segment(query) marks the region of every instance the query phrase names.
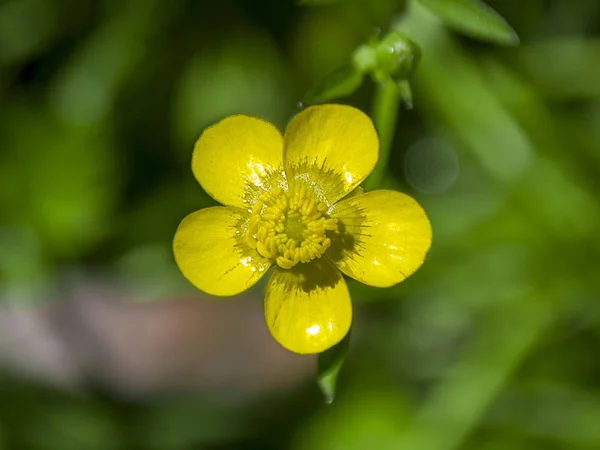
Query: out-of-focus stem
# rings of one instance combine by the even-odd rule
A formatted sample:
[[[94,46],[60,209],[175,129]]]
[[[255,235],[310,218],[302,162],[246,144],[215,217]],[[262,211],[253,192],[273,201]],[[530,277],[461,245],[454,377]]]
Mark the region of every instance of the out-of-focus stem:
[[[372,117],[379,135],[380,141],[379,158],[375,167],[371,174],[365,181],[364,186],[367,191],[380,188],[385,174],[394,137],[401,97],[397,83],[391,79],[387,79],[377,84],[373,103]]]

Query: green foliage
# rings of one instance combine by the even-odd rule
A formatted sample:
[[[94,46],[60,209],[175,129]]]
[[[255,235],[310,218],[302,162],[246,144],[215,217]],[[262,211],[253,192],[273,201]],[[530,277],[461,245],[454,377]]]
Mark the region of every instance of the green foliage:
[[[5,123],[0,125],[7,147],[4,157],[7,169],[19,177],[6,177],[3,181],[5,192],[12,192],[3,206],[17,223],[28,223],[35,231],[42,246],[59,256],[75,255],[105,236],[110,227],[107,219],[118,185],[115,181],[116,165],[111,148],[111,131],[105,128],[101,134],[93,128],[76,126],[58,119],[54,114],[32,105],[29,100],[24,99],[17,105],[7,105],[12,111],[10,126]]]
[[[368,448],[374,448],[384,450],[393,450],[401,447],[395,444],[410,422],[411,413],[408,401],[400,390],[394,387],[388,380],[373,377],[358,380],[352,385],[340,392],[339,398],[331,405],[327,405],[308,421],[298,434],[292,450],[303,450],[307,449],[322,450],[337,449],[360,450]]]
[[[348,333],[342,341],[330,349],[318,355],[318,369],[317,382],[325,398],[325,403],[332,403],[335,397],[338,376],[340,371],[344,364],[348,350],[351,332]]]
[[[228,115],[242,113],[259,116],[274,123],[282,123],[287,116],[287,107],[290,101],[285,78],[285,72],[273,43],[261,34],[249,29],[242,37],[234,35],[210,48],[200,51],[186,62],[177,87],[174,110],[175,124],[184,157],[189,159],[189,144],[197,139],[202,129]]]
[[[408,79],[416,68],[421,56],[419,47],[405,33],[398,31],[393,31],[378,39],[372,39],[369,43],[361,45],[353,52],[351,64],[343,66],[320,79],[307,93],[302,102],[306,104],[321,103],[352,95],[361,85],[366,74],[370,75],[375,83],[384,84],[389,79],[398,84],[402,99],[408,107],[412,107],[412,94]]]
[[[485,41],[508,45],[514,45],[519,43],[519,39],[516,33],[503,17],[489,6],[480,0],[417,0],[439,17],[449,26],[469,36]]]
[[[319,103],[323,103],[348,96],[354,93],[360,86],[363,80],[363,74],[352,65],[347,65],[336,70],[323,78],[314,86],[308,91],[302,102],[307,105]]]

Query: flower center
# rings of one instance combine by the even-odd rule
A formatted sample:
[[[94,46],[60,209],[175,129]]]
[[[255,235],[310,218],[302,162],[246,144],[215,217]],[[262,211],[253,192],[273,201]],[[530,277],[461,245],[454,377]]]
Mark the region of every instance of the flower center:
[[[252,215],[245,237],[247,243],[265,258],[274,259],[279,266],[287,270],[299,263],[305,263],[322,256],[331,244],[331,240],[326,236],[327,231],[337,231],[337,219],[329,218],[326,213],[327,207],[324,203],[319,202],[311,189],[302,185],[293,191],[287,192],[280,188],[262,194],[252,210]]]

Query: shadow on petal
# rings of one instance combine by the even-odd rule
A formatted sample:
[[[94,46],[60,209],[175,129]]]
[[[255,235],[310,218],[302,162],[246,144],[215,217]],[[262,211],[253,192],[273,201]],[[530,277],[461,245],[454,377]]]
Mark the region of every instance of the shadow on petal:
[[[353,252],[357,252],[357,247],[359,247],[360,243],[353,234],[348,231],[348,227],[343,219],[338,219],[338,230],[328,235],[331,239],[331,245],[325,255],[331,262],[335,263],[343,259],[345,254]]]
[[[308,263],[302,264],[298,264],[289,270],[292,277],[297,277],[298,283],[298,287],[304,292],[309,294],[313,291],[331,288],[340,282],[341,276],[337,270],[333,271],[329,262],[325,259],[317,259]]]

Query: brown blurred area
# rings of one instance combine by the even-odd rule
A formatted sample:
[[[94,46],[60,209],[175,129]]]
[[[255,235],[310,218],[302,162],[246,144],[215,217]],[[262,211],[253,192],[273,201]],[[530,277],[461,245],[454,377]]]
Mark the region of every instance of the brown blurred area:
[[[146,396],[167,391],[202,390],[218,396],[235,394],[236,398],[254,398],[297,386],[314,374],[315,356],[292,354],[278,345],[269,334],[264,323],[262,301],[255,293],[234,298],[216,299],[202,294],[178,296],[148,303],[134,301],[118,290],[107,286],[82,285],[74,287],[69,297],[40,307],[4,306],[0,312],[0,368],[55,385],[75,388],[87,382],[93,382],[124,396]]]

